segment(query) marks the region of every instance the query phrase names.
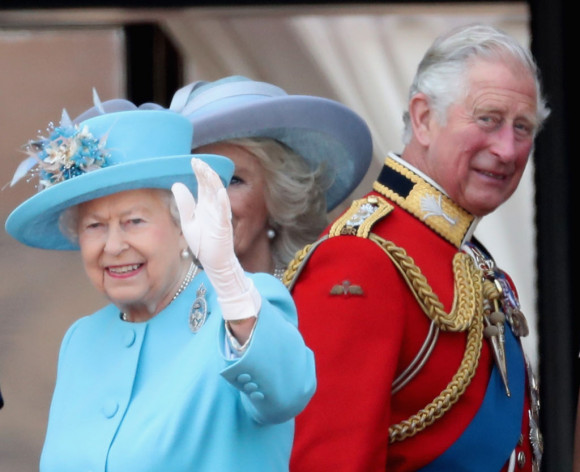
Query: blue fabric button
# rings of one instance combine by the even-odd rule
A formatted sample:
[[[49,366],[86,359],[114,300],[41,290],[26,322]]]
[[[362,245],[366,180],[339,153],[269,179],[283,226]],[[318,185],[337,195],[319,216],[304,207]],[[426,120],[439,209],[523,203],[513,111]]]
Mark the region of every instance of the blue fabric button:
[[[113,400],[107,400],[104,404],[102,408],[102,412],[105,417],[108,418],[112,418],[117,412],[119,408],[119,403]]]
[[[258,385],[256,383],[252,382],[248,382],[243,387],[246,392],[254,392],[258,389]]]
[[[250,375],[248,374],[241,374],[237,377],[237,381],[241,383],[246,383],[250,381],[252,379]]]
[[[128,330],[124,337],[124,344],[127,348],[131,347],[134,343],[136,339],[136,335],[135,330],[132,329]]]
[[[256,401],[260,401],[264,399],[264,395],[262,392],[256,391],[251,393],[250,394],[249,396],[251,400]]]

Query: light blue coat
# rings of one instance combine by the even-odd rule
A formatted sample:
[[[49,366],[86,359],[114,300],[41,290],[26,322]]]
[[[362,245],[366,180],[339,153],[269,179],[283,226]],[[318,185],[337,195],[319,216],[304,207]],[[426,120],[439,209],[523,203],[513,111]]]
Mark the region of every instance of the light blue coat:
[[[313,354],[305,345],[298,331],[295,307],[286,288],[273,277],[262,274],[251,276],[264,299],[250,346],[241,358],[229,361],[225,354],[225,328],[216,297],[205,274],[201,272],[177,299],[151,320],[141,323],[128,323],[121,320],[118,308],[111,305],[74,323],[66,334],[61,347],[56,385],[51,407],[46,438],[41,460],[40,472],[79,472],[83,471],[132,472],[209,472],[232,471],[270,472],[287,471],[294,430],[293,417],[301,411],[314,393],[316,383]],[[191,306],[201,283],[206,287],[209,316],[204,326],[195,334],[189,329],[188,320]]]

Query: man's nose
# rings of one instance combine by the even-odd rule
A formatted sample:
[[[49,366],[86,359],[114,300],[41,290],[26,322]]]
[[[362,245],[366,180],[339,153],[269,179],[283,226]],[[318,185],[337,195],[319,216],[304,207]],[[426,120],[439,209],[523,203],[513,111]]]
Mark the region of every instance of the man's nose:
[[[494,135],[493,142],[491,148],[491,152],[498,157],[501,161],[506,162],[512,161],[516,156],[516,151],[517,147],[515,131],[512,126],[506,124],[499,129]]]

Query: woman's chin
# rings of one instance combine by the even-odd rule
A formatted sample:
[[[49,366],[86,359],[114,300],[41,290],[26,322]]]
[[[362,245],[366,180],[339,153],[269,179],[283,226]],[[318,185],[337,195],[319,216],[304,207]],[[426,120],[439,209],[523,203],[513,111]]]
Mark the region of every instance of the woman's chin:
[[[146,309],[145,304],[141,301],[143,297],[135,296],[130,296],[127,294],[122,295],[117,293],[107,293],[107,298],[124,313],[128,313],[142,311]]]

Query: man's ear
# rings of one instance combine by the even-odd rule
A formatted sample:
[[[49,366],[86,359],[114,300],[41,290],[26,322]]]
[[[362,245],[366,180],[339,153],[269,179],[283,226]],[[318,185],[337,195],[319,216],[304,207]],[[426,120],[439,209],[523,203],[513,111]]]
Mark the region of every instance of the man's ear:
[[[415,138],[421,145],[426,146],[430,144],[432,122],[434,117],[433,114],[428,97],[423,93],[416,93],[411,99],[409,103],[409,116]]]

